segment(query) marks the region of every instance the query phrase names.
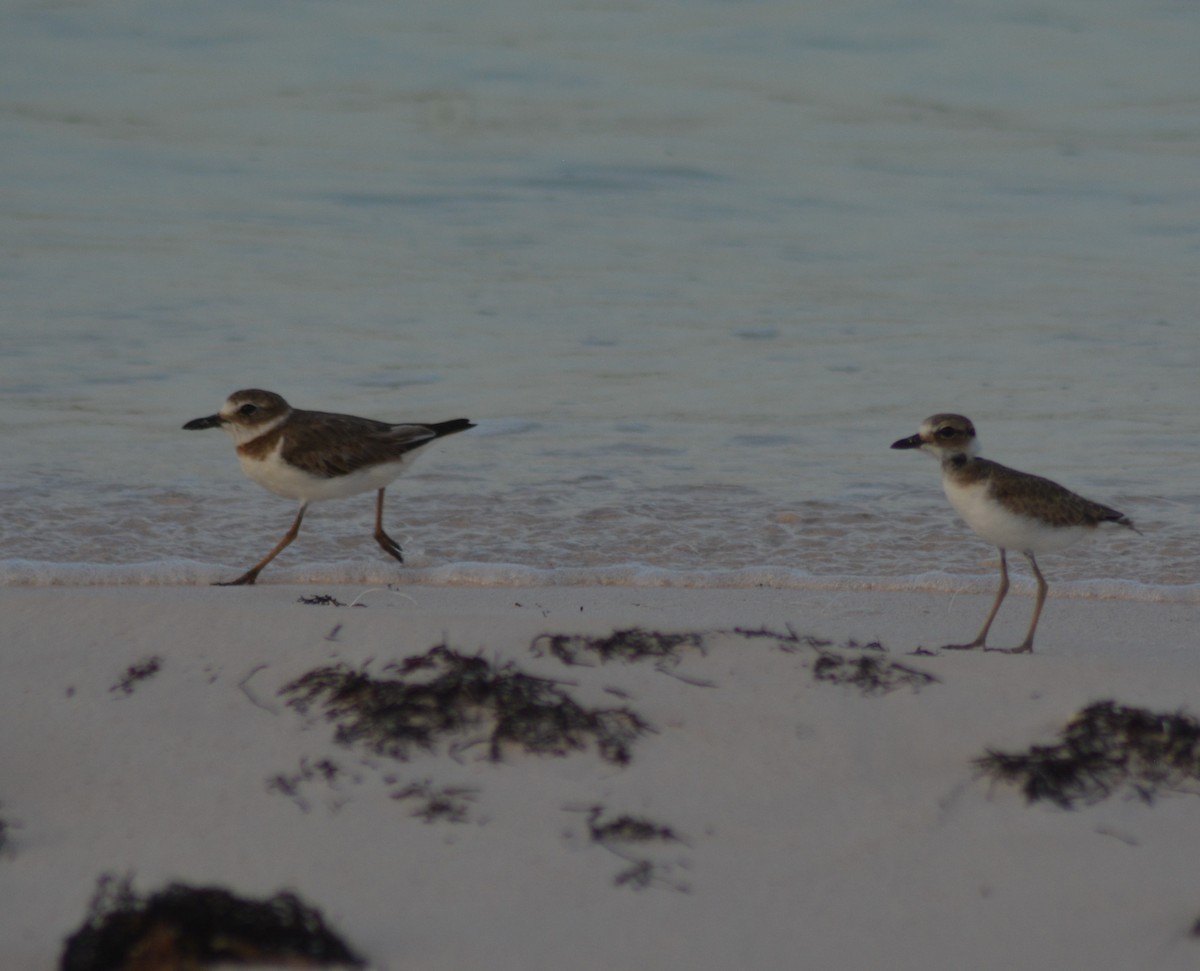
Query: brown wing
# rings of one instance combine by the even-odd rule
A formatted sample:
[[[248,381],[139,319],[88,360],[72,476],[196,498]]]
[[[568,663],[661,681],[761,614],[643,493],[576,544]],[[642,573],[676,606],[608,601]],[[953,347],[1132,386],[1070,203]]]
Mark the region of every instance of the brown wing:
[[[1104,521],[1132,527],[1132,522],[1123,514],[1112,508],[1085,498],[1046,478],[1016,471],[985,459],[975,460],[985,468],[992,493],[998,500],[1011,499],[1029,507],[1035,515],[1055,526],[1095,526]]]
[[[374,464],[400,460],[404,455],[433,441],[439,435],[435,429],[421,424],[392,424],[354,416],[313,412],[294,413],[283,430],[282,459],[314,475],[332,477],[346,474]]]

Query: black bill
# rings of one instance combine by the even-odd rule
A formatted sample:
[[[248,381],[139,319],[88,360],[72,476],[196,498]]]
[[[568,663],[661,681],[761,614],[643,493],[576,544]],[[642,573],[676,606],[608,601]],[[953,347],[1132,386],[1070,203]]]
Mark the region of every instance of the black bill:
[[[221,423],[221,419],[219,415],[215,414],[209,416],[195,419],[188,422],[181,427],[186,430],[193,430],[220,427]]]

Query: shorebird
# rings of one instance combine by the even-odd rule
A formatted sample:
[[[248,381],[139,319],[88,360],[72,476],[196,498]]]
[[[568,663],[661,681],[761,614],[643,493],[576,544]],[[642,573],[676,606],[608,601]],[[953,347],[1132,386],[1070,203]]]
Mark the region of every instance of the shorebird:
[[[945,649],[958,650],[978,648],[1016,653],[1030,653],[1048,587],[1035,559],[1035,554],[1063,549],[1090,534],[1101,524],[1114,524],[1138,531],[1130,519],[1117,510],[1082,497],[1046,478],[1019,471],[978,456],[979,446],[974,426],[965,416],[942,413],[924,419],[917,434],[892,443],[892,449],[922,449],[940,461],[944,494],[973,531],[999,548],[1000,560],[1000,584],[993,605],[977,637],[968,644],[945,645]],[[1006,552],[1015,549],[1027,558],[1037,582],[1036,602],[1026,637],[1019,646],[1008,649],[986,648],[986,637],[1009,587]]]
[[[236,579],[218,585],[253,585],[260,571],[297,537],[306,509],[311,502],[346,497],[373,490],[377,491],[374,538],[385,552],[403,563],[401,548],[382,528],[385,488],[406,469],[418,451],[436,439],[475,427],[467,418],[427,424],[385,422],[348,415],[294,409],[277,393],[249,388],[231,394],[218,413],[187,422],[182,428],[190,430],[221,428],[233,436],[240,465],[248,477],[272,493],[301,502],[293,524],[279,543],[260,561]]]

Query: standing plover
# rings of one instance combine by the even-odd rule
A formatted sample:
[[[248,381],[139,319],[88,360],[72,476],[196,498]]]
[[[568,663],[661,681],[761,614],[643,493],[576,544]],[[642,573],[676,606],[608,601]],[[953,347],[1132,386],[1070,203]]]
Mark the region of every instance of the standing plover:
[[[1037,596],[1026,639],[1008,653],[1031,653],[1034,636],[1048,587],[1033,554],[1062,549],[1083,538],[1102,523],[1112,523],[1136,530],[1132,522],[1119,511],[1082,497],[1048,479],[1014,470],[978,456],[979,446],[972,422],[958,414],[937,414],[925,419],[916,435],[892,443],[892,449],[923,449],[940,461],[944,493],[960,515],[977,534],[997,546],[1000,556],[1000,584],[994,603],[976,639],[968,644],[946,645],[946,649],[969,649],[986,646],[987,633],[1009,588],[1006,553],[1010,548],[1025,555],[1037,580]]]
[[[241,467],[248,477],[272,493],[301,502],[295,520],[286,535],[262,560],[236,579],[220,585],[254,584],[260,571],[296,538],[307,507],[313,501],[345,497],[377,489],[374,538],[387,553],[403,563],[401,548],[382,528],[384,489],[406,469],[417,451],[438,438],[474,427],[466,418],[429,424],[391,423],[347,415],[293,409],[279,394],[250,388],[230,394],[219,413],[187,422],[183,429],[223,428],[234,438]]]

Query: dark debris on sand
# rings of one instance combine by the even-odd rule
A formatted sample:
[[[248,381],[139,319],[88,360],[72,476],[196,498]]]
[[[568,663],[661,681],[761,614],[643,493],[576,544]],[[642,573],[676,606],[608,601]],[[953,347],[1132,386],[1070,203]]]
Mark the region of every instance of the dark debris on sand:
[[[830,651],[821,651],[813,663],[812,672],[816,680],[852,687],[865,695],[881,695],[903,687],[908,687],[915,691],[939,680],[935,676],[896,662],[885,660],[873,654],[850,656]]]
[[[268,964],[299,968],[362,967],[366,963],[327,927],[320,912],[284,891],[264,901],[247,900],[219,887],[193,887],[177,882],[156,893],[141,897],[132,890],[130,878],[101,877],[84,925],[66,940],[58,971],[195,971],[216,964]]]
[[[163,663],[162,658],[158,656],[152,656],[128,667],[119,680],[110,687],[110,692],[120,692],[126,695],[132,694],[137,684],[152,677],[160,671]]]
[[[394,677],[376,678],[342,664],[315,669],[280,689],[290,705],[303,713],[319,703],[327,719],[336,724],[336,740],[345,745],[364,744],[377,753],[405,761],[416,751],[432,751],[441,738],[459,747],[481,740],[486,741],[490,759],[499,761],[505,748],[512,745],[534,754],[562,755],[594,745],[603,759],[620,765],[630,762],[632,743],[650,727],[630,708],[594,709],[584,708],[556,683],[521,672],[511,663],[496,668],[482,657],[464,655],[443,644],[383,669]]]
[[[693,649],[704,653],[703,636],[698,632],[666,633],[636,627],[615,630],[608,636],[591,636],[579,634],[541,634],[531,643],[531,650],[537,657],[547,653],[569,666],[585,665],[594,660],[602,664],[614,661],[630,663],[649,659],[661,662],[677,662],[684,650]]]
[[[816,654],[810,669],[815,680],[852,688],[867,696],[879,696],[904,687],[916,691],[939,680],[933,675],[886,658],[886,648],[876,640],[862,645],[853,639],[837,646],[833,641],[809,635],[800,635],[789,626],[784,633],[764,628],[734,628],[733,633],[747,639],[773,639],[780,650],[793,654],[805,648]]]
[[[736,627],[731,632],[746,639],[768,639],[775,640],[779,649],[792,654],[803,648],[808,648],[818,652],[837,646],[832,640],[811,635],[801,635],[789,624],[785,631],[781,632],[766,627],[752,628]],[[878,641],[871,641],[865,644],[859,644],[855,639],[849,639],[841,647],[848,650],[859,650],[886,653],[886,648]]]
[[[348,605],[336,599],[333,595],[323,594],[308,596],[300,596],[296,602],[306,605],[325,605],[337,607],[343,607]],[[349,606],[364,607],[367,605],[355,602]]]
[[[478,794],[478,788],[463,786],[436,786],[430,779],[409,784],[404,788],[392,793],[390,798],[397,801],[413,800],[416,804],[411,817],[422,819],[425,823],[444,822],[460,824],[468,821],[469,808]]]
[[[308,812],[311,804],[302,794],[302,789],[306,784],[316,781],[322,781],[328,786],[332,786],[344,774],[344,770],[330,759],[323,759],[312,761],[305,757],[300,760],[298,771],[290,774],[279,773],[267,779],[267,791],[279,793],[288,797],[304,812]]]
[[[593,806],[588,809],[587,825],[591,842],[604,848],[629,865],[616,875],[613,882],[617,886],[626,886],[640,890],[656,884],[663,885],[682,892],[688,892],[688,885],[672,880],[675,865],[669,862],[657,861],[647,852],[652,845],[686,844],[671,828],[645,818],[626,814],[605,818],[603,806]]]
[[[608,819],[603,818],[603,807],[595,806],[588,811],[588,826],[590,839],[595,843],[608,844],[615,842],[637,843],[646,842],[679,842],[679,838],[670,827],[662,826],[645,818],[625,814]]]
[[[974,763],[982,773],[998,781],[1019,785],[1028,802],[1047,800],[1063,808],[1095,803],[1125,788],[1149,804],[1162,792],[1200,792],[1200,722],[1180,713],[1157,713],[1107,700],[1096,702],[1076,714],[1062,730],[1058,744],[1032,747],[1027,752],[1007,753],[990,750]]]
[[[428,823],[441,822],[458,824],[468,822],[470,809],[478,794],[478,789],[468,786],[440,785],[428,778],[403,784],[391,774],[382,774],[383,783],[389,787],[388,798],[411,808],[410,816]],[[311,788],[323,785],[328,793],[346,793],[351,786],[361,784],[372,767],[368,762],[355,768],[346,769],[329,759],[312,760],[302,757],[297,773],[277,773],[266,781],[267,792],[282,794],[292,800],[302,812],[308,813],[313,807],[308,793]],[[335,812],[344,800],[335,797],[328,805]]]
[[[852,640],[840,645],[812,635],[801,635],[789,626],[784,632],[765,628],[738,628],[725,632],[750,640],[773,640],[779,650],[791,655],[807,649],[816,655],[810,669],[816,680],[850,687],[866,695],[880,695],[904,687],[915,690],[938,681],[934,675],[886,659],[886,648],[877,641],[861,644]],[[616,630],[606,636],[544,633],[535,638],[529,649],[537,656],[551,655],[569,666],[583,665],[594,659],[602,664],[615,660],[630,663],[650,659],[660,671],[679,662],[684,651],[691,650],[706,654],[705,636],[701,631],[665,633],[636,627]],[[691,681],[697,685],[712,687],[711,682]]]

